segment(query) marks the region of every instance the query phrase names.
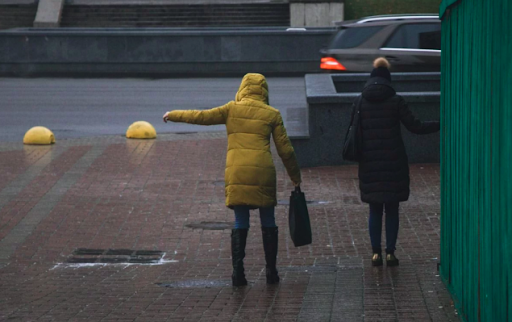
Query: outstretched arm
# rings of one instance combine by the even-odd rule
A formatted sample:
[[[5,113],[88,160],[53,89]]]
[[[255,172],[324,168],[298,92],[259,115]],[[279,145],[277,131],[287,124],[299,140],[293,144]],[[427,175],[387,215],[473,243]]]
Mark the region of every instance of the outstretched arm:
[[[278,153],[284,164],[288,174],[294,185],[299,185],[301,182],[301,175],[300,170],[293,147],[285,129],[282,118],[280,113],[278,113],[275,119],[273,133],[272,132],[273,139],[277,149]]]
[[[177,110],[166,113],[163,117],[164,122],[170,121],[175,122],[182,122],[194,124],[204,125],[208,125],[225,124],[227,119],[228,111],[228,103],[226,105],[219,107],[207,110]]]
[[[399,116],[401,121],[408,130],[413,133],[418,134],[428,134],[438,132],[440,129],[440,125],[439,121],[428,121],[422,122],[415,117],[409,109],[405,100],[401,99],[399,103]]]

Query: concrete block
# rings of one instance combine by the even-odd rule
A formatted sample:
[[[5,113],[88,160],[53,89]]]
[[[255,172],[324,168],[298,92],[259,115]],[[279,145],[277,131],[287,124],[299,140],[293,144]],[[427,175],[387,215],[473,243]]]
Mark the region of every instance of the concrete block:
[[[221,37],[221,61],[239,61],[242,59],[241,54],[241,37]]]
[[[0,0],[0,5],[22,5],[31,4],[35,4],[39,1],[37,0]]]
[[[305,4],[303,3],[291,3],[290,6],[290,23],[291,27],[304,27],[306,26],[305,21]]]
[[[337,3],[331,2],[330,5],[330,14],[329,18],[330,22],[329,26],[334,26],[333,22],[338,21],[343,21],[344,19],[344,3]]]
[[[221,43],[221,37],[216,36],[218,37],[202,37],[203,49],[202,56],[204,60],[204,61],[209,62],[220,61],[220,58],[222,54]]]
[[[219,0],[65,0],[66,4],[73,5],[192,5],[229,4],[252,3],[287,2],[288,0]],[[0,0],[1,1],[21,1],[19,0]],[[35,1],[33,0],[21,0],[24,1]]]
[[[331,25],[330,16],[329,9],[330,11],[330,4],[326,2],[327,3],[309,3],[305,4],[305,23],[306,27],[327,27]]]
[[[62,11],[64,4],[65,0],[40,0],[36,16],[34,23],[34,27],[41,28],[55,27],[59,27]]]
[[[300,165],[306,167],[338,165],[347,163],[342,157],[344,138],[349,126],[352,110],[352,104],[360,93],[363,81],[368,79],[369,74],[310,74],[305,77],[309,117],[309,139],[291,139]],[[399,94],[403,96],[413,114],[422,121],[439,120],[440,112],[440,94],[439,90],[440,73],[398,73],[392,74],[393,82]],[[439,133],[420,136],[410,133],[402,126],[402,134],[410,163],[439,163],[440,141]]]
[[[188,73],[209,74],[236,73],[237,75],[256,70],[263,73],[281,73],[285,74],[319,72],[320,49],[325,47],[332,35],[333,29],[319,29],[303,31],[286,31],[286,28],[238,29],[208,31],[193,29],[125,29],[121,30],[105,28],[81,29],[53,28],[47,30],[29,29],[20,29],[0,32],[0,75],[16,75],[20,76],[37,75],[130,75],[177,74]]]

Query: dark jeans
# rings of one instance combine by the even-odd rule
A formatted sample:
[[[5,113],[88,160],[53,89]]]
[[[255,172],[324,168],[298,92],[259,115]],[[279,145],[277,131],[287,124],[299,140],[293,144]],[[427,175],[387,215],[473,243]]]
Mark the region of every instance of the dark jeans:
[[[370,204],[369,231],[373,252],[378,252],[381,248],[382,218],[385,207],[386,217],[385,221],[386,229],[386,253],[393,253],[395,249],[399,227],[399,202],[395,203],[375,204]]]
[[[250,207],[246,206],[234,206],[235,218],[235,229],[249,229]],[[275,218],[275,207],[269,207],[267,208],[259,208],[261,227],[276,227]]]

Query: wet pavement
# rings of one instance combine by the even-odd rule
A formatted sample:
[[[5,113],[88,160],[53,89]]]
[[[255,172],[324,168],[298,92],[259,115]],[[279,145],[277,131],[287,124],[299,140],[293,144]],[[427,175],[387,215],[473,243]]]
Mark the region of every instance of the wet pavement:
[[[55,146],[24,146],[17,142],[0,142],[0,321],[329,321],[458,321],[452,302],[437,272],[439,257],[439,165],[411,165],[411,199],[401,205],[401,225],[397,250],[401,266],[393,268],[370,266],[371,248],[367,230],[368,208],[359,199],[356,166],[344,166],[303,169],[303,189],[308,199],[313,232],[313,245],[294,248],[288,230],[287,203],[292,186],[280,161],[275,159],[278,171],[279,204],[276,209],[277,223],[280,229],[278,263],[281,281],[279,285],[265,285],[264,256],[257,216],[252,216],[247,249],[246,266],[249,286],[231,288],[230,229],[234,214],[224,206],[224,168],[226,143],[225,132],[205,132],[188,135],[168,134],[151,141],[127,140],[120,136],[59,140]]]
[[[88,78],[0,78],[0,94],[2,101],[0,124],[0,141],[21,141],[26,131],[33,126],[44,126],[52,130],[57,138],[71,138],[94,137],[102,135],[123,135],[131,123],[142,120],[152,123],[158,133],[204,132],[221,131],[225,128],[221,126],[199,127],[181,123],[164,123],[161,118],[165,112],[178,109],[206,109],[220,106],[235,99],[235,95],[240,85],[241,78],[227,77],[217,78],[132,79],[126,78],[113,79],[103,78],[94,79]],[[286,126],[290,135],[301,136],[308,136],[307,108],[304,77],[269,77],[270,104],[281,111]]]

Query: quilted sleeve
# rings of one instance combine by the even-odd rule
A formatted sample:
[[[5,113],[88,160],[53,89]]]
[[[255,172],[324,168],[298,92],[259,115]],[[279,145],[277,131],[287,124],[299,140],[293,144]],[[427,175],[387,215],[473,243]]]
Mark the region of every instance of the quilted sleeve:
[[[280,113],[278,113],[274,121],[274,126],[272,136],[277,149],[278,153],[284,164],[288,174],[290,178],[294,184],[301,184],[301,175],[300,170],[293,147],[285,129],[282,118]]]
[[[193,124],[206,125],[210,125],[225,124],[228,115],[229,103],[226,105],[207,110],[176,110],[169,113],[168,116],[169,121],[176,122],[181,122]]]
[[[407,104],[403,98],[401,98],[399,104],[399,116],[401,121],[408,130],[413,133],[418,134],[428,134],[438,132],[440,129],[440,125],[439,121],[421,121],[415,117],[409,109]]]

